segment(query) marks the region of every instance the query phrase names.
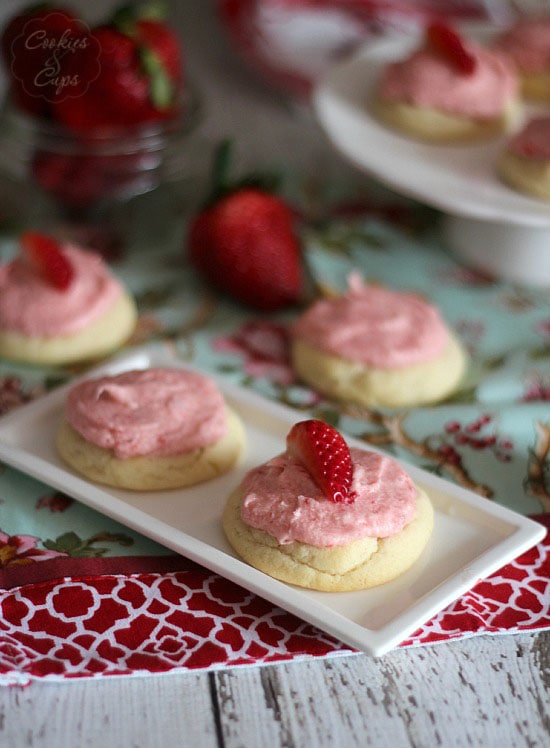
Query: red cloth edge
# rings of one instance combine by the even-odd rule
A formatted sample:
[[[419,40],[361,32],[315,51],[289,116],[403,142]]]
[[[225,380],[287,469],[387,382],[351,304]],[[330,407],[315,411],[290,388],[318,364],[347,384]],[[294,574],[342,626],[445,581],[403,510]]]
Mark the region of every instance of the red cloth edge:
[[[82,558],[66,557],[60,557],[27,564],[14,564],[0,569],[0,589],[8,590],[18,587],[54,580],[58,578],[91,576],[116,575],[125,575],[154,572],[166,573],[198,568],[197,564],[180,555],[171,554],[160,556],[130,556]]]

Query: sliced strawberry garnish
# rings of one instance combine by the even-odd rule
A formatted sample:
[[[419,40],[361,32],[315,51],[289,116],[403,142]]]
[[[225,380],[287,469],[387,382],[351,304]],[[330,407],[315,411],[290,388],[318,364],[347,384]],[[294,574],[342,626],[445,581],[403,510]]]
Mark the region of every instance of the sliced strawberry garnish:
[[[59,243],[50,236],[32,231],[26,231],[20,238],[20,245],[23,255],[40,274],[46,280],[58,289],[66,290],[72,282],[74,274],[74,269],[68,258],[63,252]]]
[[[466,75],[471,75],[475,71],[476,65],[476,58],[466,47],[462,38],[454,29],[442,22],[433,22],[428,26],[426,34],[429,46],[438,54],[452,64],[457,71]]]
[[[334,428],[323,421],[312,419],[296,423],[291,429],[287,436],[287,452],[303,465],[328,499],[336,503],[352,503],[356,495],[350,491],[353,469],[349,447],[340,433]]]

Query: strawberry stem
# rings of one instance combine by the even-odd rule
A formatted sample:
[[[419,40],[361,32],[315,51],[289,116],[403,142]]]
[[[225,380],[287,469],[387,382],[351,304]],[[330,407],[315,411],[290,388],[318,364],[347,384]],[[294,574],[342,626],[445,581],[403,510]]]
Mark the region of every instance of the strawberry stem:
[[[166,110],[173,104],[176,91],[169,75],[165,68],[162,60],[155,51],[139,41],[136,32],[136,24],[142,20],[152,20],[161,21],[165,20],[167,14],[165,5],[156,1],[142,5],[124,4],[115,11],[111,18],[110,25],[126,36],[137,42],[139,59],[143,71],[150,81],[150,96],[153,106],[160,111]]]
[[[151,2],[137,5],[130,3],[121,5],[114,11],[108,24],[114,27],[121,32],[129,36],[133,36],[135,23],[140,20],[153,20],[162,21],[166,20],[167,14],[167,8],[163,2]]]
[[[234,181],[230,180],[230,167],[232,158],[233,142],[226,138],[219,143],[214,152],[210,183],[211,183],[210,193],[205,202],[205,207],[212,204],[227,195],[241,189],[247,188],[256,189],[269,193],[276,193],[281,185],[281,176],[272,172],[253,172]]]
[[[150,49],[143,45],[139,47],[139,55],[141,64],[150,82],[150,92],[151,100],[155,108],[162,111],[169,108],[173,102],[175,90],[170,78],[158,56]]]

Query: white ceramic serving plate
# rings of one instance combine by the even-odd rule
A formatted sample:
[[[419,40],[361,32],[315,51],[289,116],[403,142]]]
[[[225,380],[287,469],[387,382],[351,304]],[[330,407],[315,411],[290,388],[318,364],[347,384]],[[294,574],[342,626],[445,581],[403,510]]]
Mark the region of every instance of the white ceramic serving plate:
[[[67,386],[62,387],[0,419],[0,460],[79,500],[83,503],[254,592],[324,630],[353,647],[378,656],[397,645],[421,625],[475,584],[538,542],[544,536],[544,528],[531,520],[412,466],[406,468],[416,482],[426,487],[435,506],[435,526],[433,536],[421,559],[401,578],[375,589],[348,593],[326,593],[304,590],[275,580],[238,559],[225,539],[220,520],[226,498],[248,469],[282,451],[286,435],[292,423],[305,416],[246,390],[217,380],[228,401],[239,413],[246,427],[247,449],[242,464],[230,473],[204,484],[186,489],[144,493],[111,489],[82,479],[63,464],[55,452],[54,435],[62,414]],[[154,366],[185,366],[170,356],[165,348],[139,349],[91,372],[86,376]]]
[[[445,234],[451,248],[471,265],[516,282],[550,287],[550,203],[515,192],[499,180],[494,166],[508,135],[472,145],[434,145],[418,141],[396,132],[380,123],[370,111],[374,90],[383,68],[388,62],[406,57],[421,42],[418,32],[407,35],[392,36],[369,43],[344,61],[334,66],[315,88],[313,102],[316,117],[335,148],[352,163],[395,191],[423,202],[446,213]],[[550,107],[527,106],[517,124],[517,129],[530,117],[543,112],[550,113]],[[478,38],[487,38],[490,32],[475,25],[469,32]]]

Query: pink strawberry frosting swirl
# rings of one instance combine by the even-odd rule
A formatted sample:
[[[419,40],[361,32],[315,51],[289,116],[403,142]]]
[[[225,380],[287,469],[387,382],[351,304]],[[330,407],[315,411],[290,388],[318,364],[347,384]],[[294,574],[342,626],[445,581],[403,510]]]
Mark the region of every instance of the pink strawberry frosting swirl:
[[[413,518],[416,510],[416,489],[410,477],[395,460],[368,450],[352,448],[353,476],[351,490],[357,494],[352,504],[335,503],[325,497],[307,471],[296,459],[284,453],[248,473],[243,482],[244,494],[241,509],[242,520],[250,526],[267,532],[283,545],[297,541],[319,547],[341,546],[366,537],[388,537],[401,531]]]
[[[383,100],[391,102],[401,102],[418,107],[435,109],[453,115],[484,119],[500,116],[508,103],[516,97],[519,89],[518,77],[513,64],[500,52],[471,45],[467,49],[475,56],[476,66],[472,74],[461,73],[443,58],[427,48],[418,49],[407,59],[394,62],[387,65],[380,80],[379,93]]]
[[[522,72],[531,73],[550,71],[550,15],[540,17],[527,17],[519,21],[502,35],[496,42],[495,48],[507,54]]]
[[[75,334],[105,314],[123,292],[122,286],[114,277],[99,255],[70,245],[64,245],[62,249],[74,268],[74,279],[67,289],[60,290],[46,280],[22,258],[18,257],[0,267],[0,329],[33,337],[52,337]]]
[[[371,285],[366,285],[353,273],[349,280],[349,288],[346,294],[316,302],[298,319],[293,328],[293,337],[329,354],[352,361],[357,361],[380,369],[395,369],[434,359],[441,354],[449,339],[448,330],[437,309],[415,294],[395,291]]]
[[[508,151],[513,154],[525,158],[536,160],[545,160],[550,159],[550,116],[533,119],[526,126],[511,139],[507,147]]]
[[[67,421],[85,440],[105,449],[113,450],[116,457],[122,459],[141,455],[156,456],[176,455],[208,446],[223,437],[227,431],[226,410],[223,397],[213,381],[199,373],[178,369],[155,368],[146,370],[133,370],[118,375],[86,380],[74,386],[68,393],[65,412]]]

